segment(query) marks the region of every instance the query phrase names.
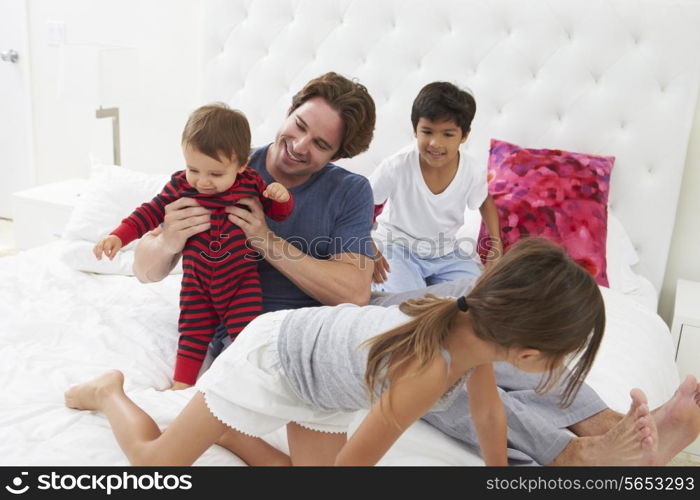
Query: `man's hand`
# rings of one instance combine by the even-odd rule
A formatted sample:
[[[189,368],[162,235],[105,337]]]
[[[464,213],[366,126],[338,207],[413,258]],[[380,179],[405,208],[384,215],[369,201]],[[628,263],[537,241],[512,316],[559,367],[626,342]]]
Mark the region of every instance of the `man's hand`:
[[[165,206],[164,226],[161,231],[152,233],[156,236],[160,236],[161,242],[165,249],[173,254],[181,253],[188,238],[210,228],[210,211],[200,205],[195,199],[191,198],[183,197]]]
[[[120,238],[115,235],[108,235],[100,240],[93,248],[93,252],[97,259],[97,260],[101,260],[103,254],[107,256],[111,261],[122,246],[122,242]]]
[[[288,201],[290,197],[289,191],[281,184],[277,182],[273,182],[267,186],[263,193],[262,192],[263,196],[272,200],[283,203]]]
[[[264,244],[272,233],[267,225],[262,205],[258,199],[249,197],[239,199],[237,205],[227,206],[224,210],[229,214],[228,219],[243,230],[250,244],[257,250],[264,250]]]

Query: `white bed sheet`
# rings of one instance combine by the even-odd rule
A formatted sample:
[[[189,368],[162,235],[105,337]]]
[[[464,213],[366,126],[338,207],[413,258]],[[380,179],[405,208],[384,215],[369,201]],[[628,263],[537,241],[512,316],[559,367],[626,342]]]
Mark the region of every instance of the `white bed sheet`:
[[[194,389],[179,392],[161,391],[169,386],[177,339],[179,276],[170,276],[160,283],[143,285],[133,277],[96,275],[70,269],[58,258],[68,242],[61,241],[0,260],[0,380],[0,465],[126,465],[127,461],[120,450],[103,415],[66,409],[63,405],[63,392],[71,385],[93,377],[110,368],[118,368],[126,373],[126,390],[164,428],[193,394]],[[639,387],[646,391],[652,408],[670,398],[678,383],[670,333],[662,320],[645,306],[616,292],[604,289],[608,318],[608,326],[602,347],[588,381],[613,409],[624,411],[628,403],[629,388]],[[422,422],[416,422],[383,459],[381,465],[478,465],[484,463],[465,446]],[[243,465],[242,461],[221,447],[214,446],[198,460],[197,465]],[[281,430],[268,437],[272,444],[286,451],[285,435]]]

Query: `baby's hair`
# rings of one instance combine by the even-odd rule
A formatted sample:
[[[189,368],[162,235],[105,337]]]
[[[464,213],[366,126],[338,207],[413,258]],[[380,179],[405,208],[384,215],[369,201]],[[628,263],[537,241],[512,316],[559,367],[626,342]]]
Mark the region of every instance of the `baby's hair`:
[[[484,273],[463,300],[462,309],[468,307],[468,312],[460,312],[458,300],[427,295],[421,298],[406,301],[400,305],[400,310],[415,319],[368,340],[369,351],[365,382],[370,394],[370,399],[374,399],[376,389],[395,376],[403,376],[402,367],[416,360],[420,371],[438,354],[458,314],[468,314],[477,337],[505,348],[515,347],[537,349],[548,359],[548,370],[537,388],[538,392],[549,390],[558,383],[564,370],[557,368],[570,356],[581,355],[569,373],[560,403],[563,408],[570,405],[592,364],[601,341],[605,325],[605,310],[601,293],[593,277],[577,264],[558,246],[542,238],[524,238],[513,246],[500,260]]]
[[[234,157],[241,166],[247,163],[251,145],[251,133],[249,124],[245,116],[241,111],[232,109],[224,103],[216,102],[198,108],[191,114],[184,128],[181,141],[182,145],[189,145],[204,154],[218,161],[223,157],[228,160]]]
[[[476,112],[476,102],[471,94],[448,82],[433,82],[423,87],[413,102],[411,113],[411,119],[414,132],[416,132],[420,118],[425,118],[431,121],[446,120],[451,120],[459,126],[464,137],[470,131],[471,125]]]

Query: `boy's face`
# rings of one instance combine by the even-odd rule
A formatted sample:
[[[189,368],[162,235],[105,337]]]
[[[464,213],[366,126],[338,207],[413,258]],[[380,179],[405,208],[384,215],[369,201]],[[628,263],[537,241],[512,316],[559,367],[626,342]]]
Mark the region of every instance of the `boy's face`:
[[[459,156],[459,147],[467,140],[468,134],[463,135],[460,127],[452,120],[444,120],[432,121],[421,116],[417,124],[415,132],[420,158],[421,167],[426,168],[433,168],[456,167]]]
[[[246,164],[240,165],[238,161],[235,157],[227,159],[222,156],[216,160],[202,153],[194,147],[186,143],[183,147],[183,152],[186,162],[186,178],[188,183],[200,193],[205,194],[216,194],[221,193],[229,189],[235,182],[238,174],[246,168]]]

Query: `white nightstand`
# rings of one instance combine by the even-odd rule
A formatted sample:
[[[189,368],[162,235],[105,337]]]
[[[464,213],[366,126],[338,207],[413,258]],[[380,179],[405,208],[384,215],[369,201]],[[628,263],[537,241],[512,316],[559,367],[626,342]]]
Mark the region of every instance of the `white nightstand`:
[[[13,193],[11,198],[16,248],[22,250],[41,245],[59,238],[69,219],[72,211],[88,181],[84,179],[72,179],[70,180],[42,185],[21,191]]]
[[[676,289],[674,315],[672,325],[672,335],[677,347],[676,352],[676,361],[681,381],[690,373],[700,380],[700,283],[686,280],[678,280]],[[684,450],[700,457],[700,438]]]

